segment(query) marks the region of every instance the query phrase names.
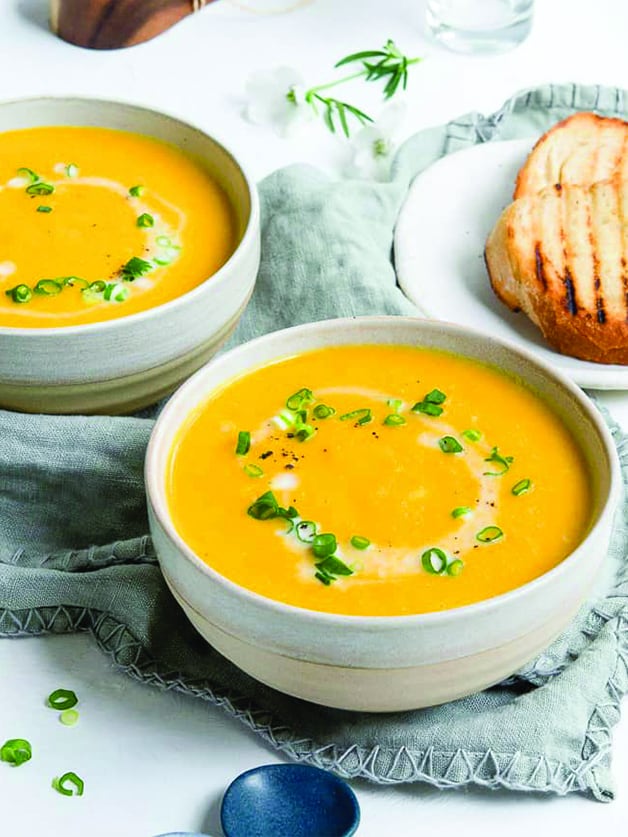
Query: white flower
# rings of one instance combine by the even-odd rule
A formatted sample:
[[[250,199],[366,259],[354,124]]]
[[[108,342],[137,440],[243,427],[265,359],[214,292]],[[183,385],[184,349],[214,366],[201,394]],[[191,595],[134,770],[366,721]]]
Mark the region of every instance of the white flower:
[[[350,176],[381,181],[385,181],[389,178],[392,153],[396,147],[395,137],[400,129],[405,117],[406,106],[403,101],[396,101],[385,106],[377,120],[360,130],[351,140],[351,149],[352,155],[347,166],[347,172]]]
[[[262,71],[250,77],[246,85],[246,94],[247,102],[245,110],[245,117],[254,124],[269,125],[282,135],[286,135],[300,122],[312,117],[311,108],[305,103],[303,80],[297,71],[289,67],[280,67],[272,70]]]

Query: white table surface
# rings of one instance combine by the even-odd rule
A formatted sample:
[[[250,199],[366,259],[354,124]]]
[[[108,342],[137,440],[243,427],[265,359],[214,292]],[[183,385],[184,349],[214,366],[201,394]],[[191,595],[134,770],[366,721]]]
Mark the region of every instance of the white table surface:
[[[241,117],[244,83],[251,72],[284,64],[298,68],[307,81],[317,84],[330,78],[333,62],[349,52],[378,46],[392,36],[408,54],[425,55],[428,60],[411,74],[405,135],[472,110],[491,112],[516,90],[552,80],[628,86],[625,37],[628,30],[628,4],[622,0],[537,0],[536,20],[529,40],[510,54],[492,57],[454,56],[425,38],[421,0],[314,0],[308,7],[286,14],[266,16],[246,12],[226,0],[221,0],[148,44],[117,52],[91,52],[69,46],[48,33],[46,0],[0,0],[0,99],[42,94],[79,94],[124,99],[175,112],[226,139],[258,178],[291,161],[308,161],[337,173],[347,151],[339,141],[317,130],[296,139],[282,139],[269,129],[248,125]],[[0,834],[10,837],[145,837],[172,830],[199,830],[220,836],[219,807],[222,791],[240,771],[281,759],[242,725],[202,702],[143,686],[116,672],[87,635],[0,641],[0,739],[23,736],[32,742],[38,756],[20,770],[0,769]],[[361,837],[459,833],[484,835],[507,829],[510,837],[533,833],[608,833],[628,824],[628,722],[623,721],[614,732],[614,761],[618,799],[606,806],[574,794],[564,799],[477,790],[446,792],[420,786],[381,788],[354,783],[362,810]],[[81,697],[81,720],[75,728],[64,728],[42,704],[46,695],[61,684],[74,688]],[[84,778],[87,788],[82,799],[61,797],[49,788],[51,776],[72,768]],[[613,393],[600,397],[628,429],[628,393]],[[350,99],[375,107],[377,99],[357,86]]]

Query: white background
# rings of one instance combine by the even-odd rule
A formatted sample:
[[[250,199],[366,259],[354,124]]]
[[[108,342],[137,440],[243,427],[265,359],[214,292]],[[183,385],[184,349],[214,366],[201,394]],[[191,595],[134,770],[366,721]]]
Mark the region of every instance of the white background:
[[[0,99],[47,93],[74,93],[126,99],[177,113],[225,139],[258,178],[291,161],[309,161],[337,174],[348,152],[341,142],[317,130],[296,139],[283,139],[268,129],[251,126],[241,119],[244,82],[253,71],[285,64],[298,68],[310,85],[329,80],[334,61],[352,51],[380,46],[390,36],[409,54],[425,55],[427,60],[411,74],[405,135],[472,110],[491,112],[518,89],[546,82],[574,81],[628,87],[628,4],[623,0],[538,0],[533,32],[527,42],[509,54],[492,57],[459,57],[428,41],[423,30],[423,3],[418,0],[314,0],[308,7],[284,15],[256,15],[221,0],[147,45],[116,52],[89,52],[67,45],[48,33],[46,0],[0,0]],[[38,756],[19,770],[0,769],[0,835],[29,837],[145,837],[172,830],[199,830],[220,836],[218,812],[222,790],[241,771],[279,758],[249,731],[214,708],[194,700],[142,686],[117,673],[86,635],[0,641],[0,740],[21,735],[32,741]],[[512,837],[534,833],[609,833],[628,826],[628,723],[621,722],[615,734],[616,801],[606,806],[575,795],[563,799],[476,790],[444,792],[418,786],[383,789],[354,782],[362,810],[360,836],[437,834],[487,835],[502,829]],[[44,696],[59,685],[73,687],[81,697],[81,720],[75,728],[63,728],[43,705]],[[63,798],[49,788],[51,776],[73,768],[86,780],[85,797]],[[628,394],[604,395],[603,400],[628,429]],[[376,95],[356,86],[349,99],[376,109]]]

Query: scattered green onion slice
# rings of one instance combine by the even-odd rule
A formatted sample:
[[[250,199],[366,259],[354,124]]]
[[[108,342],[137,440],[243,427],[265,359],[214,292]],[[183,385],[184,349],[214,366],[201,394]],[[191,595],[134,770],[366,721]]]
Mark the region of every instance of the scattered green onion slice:
[[[52,194],[55,190],[55,187],[51,184],[41,181],[37,181],[30,184],[26,189],[26,194],[33,196],[44,196]]]
[[[129,190],[129,195],[133,197],[141,197],[144,191],[144,187],[141,185],[133,185]]]
[[[462,435],[468,440],[472,442],[476,442],[481,440],[482,436],[481,432],[475,429],[467,429],[462,432]]]
[[[32,297],[32,291],[26,284],[20,284],[11,289],[7,290],[5,293],[16,303],[28,303]]]
[[[460,575],[464,567],[463,561],[459,559],[456,559],[447,565],[446,571],[449,576],[456,577]]]
[[[137,226],[141,228],[152,228],[154,225],[154,220],[153,216],[148,213],[142,213],[137,219]]]
[[[514,457],[510,456],[504,457],[500,455],[497,447],[493,447],[490,456],[484,459],[485,462],[494,462],[501,466],[501,470],[492,472],[483,472],[483,475],[496,476],[500,476],[506,473],[509,469],[511,464],[514,460]]]
[[[459,453],[463,451],[463,448],[460,444],[454,437],[450,436],[443,436],[439,441],[439,446],[442,452],[447,453]]]
[[[303,520],[297,523],[295,528],[297,537],[302,543],[311,544],[313,541],[317,531],[317,525],[313,521]]]
[[[370,408],[362,408],[344,414],[340,416],[340,421],[355,420],[357,425],[363,425],[371,421],[372,421],[372,413]]]
[[[262,468],[255,464],[251,463],[247,463],[244,467],[244,471],[249,477],[256,478],[263,476],[264,472]]]
[[[532,488],[532,483],[530,479],[522,479],[513,486],[512,491],[512,495],[519,496],[527,492]]]
[[[348,576],[353,574],[354,571],[334,555],[329,555],[319,562],[315,564],[316,568],[322,573],[330,576],[335,575]]]
[[[60,294],[63,288],[62,284],[55,280],[49,279],[43,279],[38,281],[34,287],[34,292],[41,295],[53,296]]]
[[[39,205],[36,209],[37,212],[47,214],[53,212],[52,207],[43,205]]]
[[[151,271],[153,267],[151,262],[138,257],[133,257],[125,263],[120,270],[120,273],[124,281],[128,281],[131,282]]]
[[[79,712],[74,709],[67,709],[60,713],[59,719],[62,724],[66,726],[73,726],[78,722],[79,718]]]
[[[306,441],[311,438],[316,434],[316,428],[309,424],[299,424],[296,429],[295,436],[298,440],[302,442]]]
[[[25,167],[19,167],[17,171],[18,176],[27,178],[30,183],[35,183],[40,179],[38,174],[29,168]]]
[[[102,280],[97,280],[91,283],[90,282],[88,289],[85,289],[95,294],[99,294],[104,292],[106,288],[106,283]]]
[[[337,548],[337,540],[334,534],[330,533],[322,533],[314,536],[311,546],[315,556],[319,558],[325,558],[333,554]]]
[[[384,419],[383,424],[387,426],[401,426],[406,424],[406,419],[402,416],[397,413],[394,413],[389,415]]]
[[[77,705],[78,699],[74,691],[63,689],[57,689],[50,694],[48,698],[48,705],[52,708],[58,710],[63,710],[70,709]]]
[[[129,297],[130,293],[129,289],[120,283],[108,283],[105,288],[104,297],[105,301],[124,302]]]
[[[432,547],[422,553],[421,560],[424,570],[430,574],[436,575],[441,574],[447,569],[447,557],[443,550],[436,547]]]
[[[324,585],[328,586],[337,579],[331,576],[326,573],[319,571],[315,572],[315,578],[322,582]]]
[[[411,409],[412,412],[425,414],[436,417],[440,416],[443,412],[443,408],[436,404],[425,401],[417,402]]]
[[[159,235],[156,239],[156,243],[161,247],[168,248],[172,246],[172,240],[167,236],[163,235]]]
[[[313,414],[315,418],[320,419],[326,419],[334,415],[336,411],[334,408],[329,406],[325,404],[317,404],[313,409]]]
[[[356,549],[361,550],[367,549],[371,542],[368,538],[358,535],[353,535],[350,540],[351,545]]]
[[[503,536],[503,532],[498,526],[487,526],[476,534],[476,539],[483,543],[491,543],[501,539]]]
[[[277,512],[279,507],[276,498],[272,492],[268,491],[255,500],[247,509],[247,514],[257,520],[264,520],[271,519],[277,516]]]
[[[32,758],[32,748],[30,742],[24,739],[8,739],[0,748],[0,761],[6,762],[16,767],[28,761]]]
[[[250,448],[251,435],[249,431],[239,431],[238,436],[236,447],[235,451],[236,455],[242,456],[247,454],[249,452]]]
[[[443,392],[437,389],[433,389],[431,392],[425,395],[423,401],[429,403],[439,405],[445,402],[446,396]]]
[[[66,173],[69,178],[73,178],[77,177],[79,173],[79,169],[77,165],[73,163],[71,163],[66,166]]]
[[[457,507],[452,510],[451,515],[455,519],[463,517],[470,517],[473,513],[471,507]]]
[[[290,410],[296,411],[310,404],[315,400],[311,389],[305,388],[301,388],[290,396],[286,401],[286,407]]]
[[[52,781],[52,787],[61,794],[67,796],[82,796],[84,791],[84,782],[75,772],[68,772],[59,777],[55,777]]]
[[[387,399],[387,405],[397,414],[401,408],[403,404],[402,399]]]

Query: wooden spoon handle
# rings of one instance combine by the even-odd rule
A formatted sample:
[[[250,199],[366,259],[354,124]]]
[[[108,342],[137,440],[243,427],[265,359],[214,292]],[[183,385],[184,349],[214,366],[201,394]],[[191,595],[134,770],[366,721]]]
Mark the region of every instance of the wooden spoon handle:
[[[212,0],[50,0],[51,29],[61,38],[75,45],[95,49],[115,49],[134,45],[155,37],[195,11],[199,11]]]

